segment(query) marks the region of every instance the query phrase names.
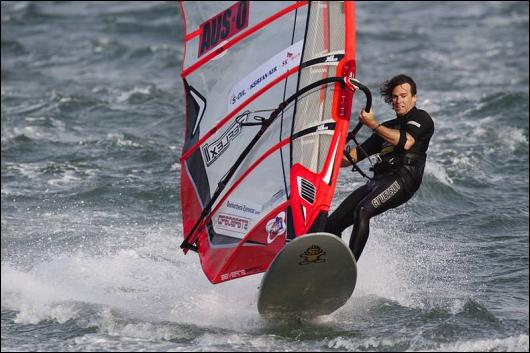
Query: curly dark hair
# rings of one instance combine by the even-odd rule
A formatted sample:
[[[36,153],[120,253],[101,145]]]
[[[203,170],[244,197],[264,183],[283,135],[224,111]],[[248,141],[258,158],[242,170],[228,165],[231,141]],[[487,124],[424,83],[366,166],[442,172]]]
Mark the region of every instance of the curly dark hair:
[[[411,87],[411,92],[414,97],[417,91],[415,82],[412,78],[404,74],[400,74],[391,78],[391,79],[386,81],[381,85],[380,90],[380,94],[384,97],[384,101],[389,104],[393,103],[392,102],[392,95],[393,89],[397,86],[407,83],[409,83]]]

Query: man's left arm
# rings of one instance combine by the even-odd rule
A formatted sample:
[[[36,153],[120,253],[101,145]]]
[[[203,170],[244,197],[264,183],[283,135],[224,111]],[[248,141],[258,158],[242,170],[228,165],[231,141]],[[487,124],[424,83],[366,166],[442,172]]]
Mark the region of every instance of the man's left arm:
[[[414,137],[408,132],[403,131],[403,133],[399,130],[386,127],[381,124],[378,124],[372,111],[368,112],[368,113],[362,110],[359,118],[363,123],[374,131],[378,135],[386,141],[391,144],[395,146],[402,144],[403,150],[409,150],[413,146],[416,141]]]
[[[400,130],[394,129],[389,128],[379,124],[373,129],[374,132],[388,142],[397,147],[400,143],[400,139],[402,139],[402,134]],[[408,132],[404,132],[405,138],[403,149],[408,150],[413,146],[416,141],[414,137]]]

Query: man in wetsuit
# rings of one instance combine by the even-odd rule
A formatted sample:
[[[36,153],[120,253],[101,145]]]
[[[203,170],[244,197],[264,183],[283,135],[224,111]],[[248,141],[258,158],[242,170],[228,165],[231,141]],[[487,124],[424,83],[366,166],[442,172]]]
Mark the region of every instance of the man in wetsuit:
[[[430,140],[434,132],[434,124],[429,114],[422,110],[416,108],[416,85],[412,78],[405,75],[398,75],[385,82],[380,89],[382,95],[387,103],[391,104],[393,109],[396,113],[396,119],[378,124],[372,111],[367,113],[362,109],[359,119],[364,125],[372,129],[373,133],[366,141],[356,148],[352,149],[349,153],[353,162],[358,162],[373,154],[379,154],[380,159],[378,163],[373,166],[374,176],[369,182],[351,193],[329,217],[326,226],[326,231],[341,236],[342,231],[353,224],[353,231],[350,239],[349,246],[357,262],[369,236],[369,222],[371,218],[389,209],[394,208],[408,201],[418,189],[421,183],[425,165],[426,155]],[[340,167],[350,166],[351,162],[345,156]]]

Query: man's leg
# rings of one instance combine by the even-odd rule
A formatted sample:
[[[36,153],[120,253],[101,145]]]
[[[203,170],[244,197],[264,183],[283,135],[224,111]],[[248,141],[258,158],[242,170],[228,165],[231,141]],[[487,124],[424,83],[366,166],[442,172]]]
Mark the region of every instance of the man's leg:
[[[357,205],[354,210],[354,215],[353,220],[354,226],[350,240],[349,246],[353,253],[356,261],[358,261],[366,243],[369,235],[369,223],[371,218],[388,210],[396,207],[404,203],[410,199],[412,195],[406,192],[401,179],[397,176],[393,175],[388,176],[376,181],[375,186]]]
[[[360,201],[370,192],[372,182],[364,185],[352,192],[328,218],[325,231],[336,235],[340,238],[342,231],[353,224],[354,220],[353,216],[355,208]]]

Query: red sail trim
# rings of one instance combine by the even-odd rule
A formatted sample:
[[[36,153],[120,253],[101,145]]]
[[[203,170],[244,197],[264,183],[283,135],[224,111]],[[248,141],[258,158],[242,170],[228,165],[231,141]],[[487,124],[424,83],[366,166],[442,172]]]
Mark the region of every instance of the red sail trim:
[[[246,38],[258,31],[262,29],[269,24],[279,18],[303,6],[307,5],[307,1],[301,1],[287,7],[257,24],[253,27],[244,32],[225,44],[214,50],[192,65],[186,69],[181,72],[181,77],[184,78],[214,58]]]
[[[185,35],[185,40],[186,42],[189,41],[198,36],[202,33],[202,30],[200,28],[196,30],[195,31]]]
[[[347,59],[355,60],[356,46],[356,29],[355,20],[351,21],[347,19],[351,18],[355,19],[355,6],[353,2],[349,4],[345,4],[345,9],[346,13],[350,13],[351,17],[346,16],[345,26],[346,28],[345,32],[350,34],[345,37],[345,52],[352,55],[348,55]]]
[[[299,65],[286,72],[282,75],[275,79],[244,101],[235,109],[225,117],[221,120],[196,143],[187,150],[181,157],[181,162],[189,158],[193,152],[197,149],[210,137],[215,133],[246,106],[256,99],[271,88],[277,84],[290,76],[295,73],[299,72]]]
[[[183,215],[182,220],[184,233],[183,236],[189,233],[198,219],[203,207],[200,201],[200,197],[189,173],[188,167],[184,164],[181,167],[181,184],[180,193],[182,213]]]
[[[262,155],[238,178],[217,203],[217,204],[205,218],[201,222],[197,228],[197,230],[201,229],[212,217],[226,200],[245,178],[262,162],[276,151],[290,142],[290,138],[286,138],[273,146]],[[188,241],[190,243],[194,243],[199,236],[201,231],[197,231]]]
[[[183,0],[179,1],[179,3],[181,8],[182,16],[183,14],[184,26],[184,35],[186,39],[187,31],[187,26],[186,13],[185,13],[183,4]],[[183,58],[181,64],[181,73],[184,69],[184,64],[186,56],[186,50],[187,46],[185,43],[184,48]]]

